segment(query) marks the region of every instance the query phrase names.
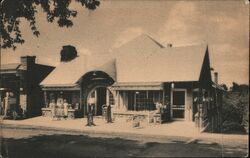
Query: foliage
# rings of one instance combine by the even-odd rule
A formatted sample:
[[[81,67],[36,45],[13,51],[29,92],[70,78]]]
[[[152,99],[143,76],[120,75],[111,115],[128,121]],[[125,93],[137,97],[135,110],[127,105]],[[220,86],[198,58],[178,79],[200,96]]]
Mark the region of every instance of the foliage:
[[[21,19],[24,19],[28,21],[31,29],[34,35],[38,37],[40,33],[37,28],[36,21],[37,7],[41,7],[43,11],[47,16],[47,21],[53,23],[51,22],[57,21],[59,27],[69,27],[73,26],[72,18],[77,16],[77,11],[69,8],[70,3],[71,4],[72,0],[0,0],[0,25],[1,47],[4,48],[11,48],[15,49],[17,44],[22,44],[26,41],[22,38],[22,34],[20,28]],[[89,9],[94,10],[100,4],[99,0],[74,0],[79,4]]]
[[[232,84],[234,85],[229,89],[233,92],[248,93],[249,87],[248,85],[244,84],[240,84],[240,85],[234,82]]]
[[[221,84],[220,86],[224,88],[225,91],[228,91],[228,88],[226,84]]]
[[[248,86],[246,85],[239,85],[236,83],[235,82],[231,88],[230,87],[231,91],[227,92],[223,97],[222,116],[223,126],[224,130],[229,131],[231,130],[238,131],[243,129],[244,126],[247,131],[248,131],[249,116],[248,117],[249,111],[249,103]]]

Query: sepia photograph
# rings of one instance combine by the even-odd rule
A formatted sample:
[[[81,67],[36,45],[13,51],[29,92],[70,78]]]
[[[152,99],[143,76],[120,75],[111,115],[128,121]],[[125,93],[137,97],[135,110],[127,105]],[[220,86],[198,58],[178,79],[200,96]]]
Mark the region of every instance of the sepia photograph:
[[[95,157],[248,157],[249,147],[249,22],[249,0],[244,0],[0,0],[0,158],[72,158]]]

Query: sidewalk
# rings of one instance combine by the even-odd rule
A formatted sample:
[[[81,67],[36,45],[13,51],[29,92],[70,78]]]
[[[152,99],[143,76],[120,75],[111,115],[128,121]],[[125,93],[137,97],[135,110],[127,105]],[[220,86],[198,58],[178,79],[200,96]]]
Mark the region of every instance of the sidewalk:
[[[87,123],[87,119],[83,118],[71,120],[57,120],[55,121],[50,118],[41,116],[37,117],[23,120],[1,120],[0,124],[4,127],[12,128],[31,129],[47,130],[69,132],[83,134],[91,134],[89,133],[97,134],[124,135],[131,135],[131,134],[135,135],[156,136],[165,136],[186,137],[196,139],[200,138],[204,138],[217,140],[220,139],[232,141],[248,141],[248,135],[226,134],[204,133],[200,133],[197,128],[195,128],[193,122],[178,121],[174,121],[169,123],[159,124],[149,124],[146,122],[141,122],[141,127],[137,128],[132,128],[132,122],[126,122],[126,120],[119,119],[114,121],[114,123],[107,123],[101,118],[94,118],[94,122],[97,126],[85,126]]]

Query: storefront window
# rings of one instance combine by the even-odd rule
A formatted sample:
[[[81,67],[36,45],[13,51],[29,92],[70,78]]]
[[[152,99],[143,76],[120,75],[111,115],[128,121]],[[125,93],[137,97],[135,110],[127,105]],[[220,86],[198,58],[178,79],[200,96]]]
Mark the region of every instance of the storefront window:
[[[135,93],[135,99],[136,97],[135,102],[136,102],[135,105],[136,109],[134,109],[138,111],[145,110],[155,110],[156,107],[155,106],[156,102],[162,102],[162,91],[138,91],[136,92]]]

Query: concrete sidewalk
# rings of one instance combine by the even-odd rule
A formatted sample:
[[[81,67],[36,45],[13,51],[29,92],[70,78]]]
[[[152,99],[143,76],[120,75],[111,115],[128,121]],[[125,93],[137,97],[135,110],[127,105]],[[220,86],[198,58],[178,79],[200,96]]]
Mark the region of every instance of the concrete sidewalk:
[[[113,134],[118,135],[120,134],[125,135],[129,135],[133,134],[137,135],[154,136],[169,136],[182,137],[186,137],[194,139],[204,138],[217,140],[242,141],[248,141],[248,135],[226,134],[205,133],[201,133],[197,130],[192,122],[178,121],[174,121],[169,123],[159,124],[149,124],[145,121],[146,122],[141,122],[141,127],[137,128],[132,128],[132,122],[127,122],[126,120],[120,119],[115,120],[114,123],[107,123],[101,118],[94,118],[94,122],[97,126],[85,126],[87,123],[87,119],[83,118],[71,120],[52,120],[51,118],[39,116],[41,117],[37,117],[23,120],[1,120],[0,124],[4,127],[9,128],[34,129],[45,130],[51,130],[68,132],[86,134],[84,133],[101,134],[103,133],[108,134]]]

